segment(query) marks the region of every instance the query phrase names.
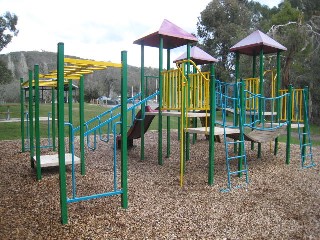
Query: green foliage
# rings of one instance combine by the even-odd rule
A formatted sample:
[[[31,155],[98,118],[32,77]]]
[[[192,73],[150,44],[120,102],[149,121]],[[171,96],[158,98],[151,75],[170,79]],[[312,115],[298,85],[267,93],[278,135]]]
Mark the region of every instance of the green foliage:
[[[13,37],[13,36],[17,36],[18,32],[16,28],[17,22],[18,22],[18,18],[16,15],[9,12],[7,12],[1,16],[0,17],[0,52],[1,52],[3,48],[7,46],[11,41]],[[12,82],[13,78],[12,72],[8,69],[7,70],[6,64],[2,61],[0,61],[0,85],[5,84]]]
[[[274,14],[271,18],[271,24],[274,25],[286,24],[290,22],[296,22],[301,21],[302,16],[302,12],[301,12],[297,9],[293,8],[288,0],[285,0],[283,4],[281,5],[280,10],[278,13]]]
[[[3,48],[7,46],[11,41],[13,37],[13,36],[17,36],[18,32],[19,32],[16,28],[16,26],[18,21],[18,17],[14,14],[9,12],[7,12],[1,16],[0,17],[0,52],[1,52]]]
[[[246,5],[247,1],[229,0],[214,0],[207,5],[206,9],[201,12],[197,28],[198,36],[203,49],[213,56],[220,60],[216,67],[216,72],[217,78],[226,80],[230,78],[230,73],[233,69],[233,63],[230,61],[233,57],[229,50],[236,42],[247,34],[249,29],[254,23],[251,18],[252,17],[252,13]]]
[[[318,0],[308,0],[304,1],[300,0],[289,0],[293,8],[298,9],[304,13],[304,16],[306,21],[310,20],[313,16],[319,16],[320,14],[320,1]]]
[[[2,61],[0,59],[0,85],[12,82],[13,78],[12,73],[8,68],[7,70],[6,64]]]

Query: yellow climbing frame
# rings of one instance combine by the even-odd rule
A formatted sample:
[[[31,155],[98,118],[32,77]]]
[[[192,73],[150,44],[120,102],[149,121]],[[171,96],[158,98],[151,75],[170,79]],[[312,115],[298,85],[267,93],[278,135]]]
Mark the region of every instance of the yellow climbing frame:
[[[163,71],[162,74],[163,85],[162,94],[162,103],[161,110],[173,110],[180,111],[181,114],[180,123],[180,186],[183,186],[184,166],[184,131],[189,127],[188,112],[195,111],[205,110],[206,114],[208,114],[210,109],[210,94],[209,90],[210,76],[210,72],[202,72],[192,60],[183,60],[176,63],[178,69]],[[185,67],[188,63],[191,65],[194,73],[188,73]]]
[[[189,60],[193,68],[196,69],[196,73],[191,73],[187,74],[185,70],[185,64],[189,61],[185,60],[183,61],[177,62],[177,69],[164,71],[162,73],[163,78],[162,105],[162,110],[181,110],[181,106],[183,94],[182,86],[185,84],[186,92],[186,105],[187,111],[193,111],[208,110],[210,109],[209,102],[209,86],[210,72],[201,72],[201,71],[192,60]]]
[[[293,98],[291,102],[292,102],[291,109],[292,116],[291,120],[295,122],[301,122],[304,120],[303,117],[304,106],[303,89],[293,89]],[[282,109],[282,111],[280,111],[280,120],[284,120],[283,121],[287,120],[287,112],[288,112],[287,108],[286,108],[288,100],[286,96],[285,98],[282,98],[280,105]],[[284,90],[280,90],[280,95],[288,93],[288,90],[286,89]]]
[[[303,89],[293,89],[293,96],[291,109],[292,115],[292,121],[303,121]],[[245,78],[246,90],[252,93],[256,94],[260,93],[259,89],[260,79],[258,78]],[[266,70],[264,73],[264,77],[271,72],[271,98],[276,97],[276,81],[277,75],[274,70]],[[281,108],[280,115],[280,120],[285,121],[287,120],[287,107],[286,109],[287,101],[287,97],[281,99],[281,103],[280,104]],[[246,109],[254,109],[258,110],[259,103],[257,98],[252,98],[246,101]],[[287,89],[283,90],[280,90],[279,94],[282,95],[288,93]],[[247,98],[251,97],[247,92]],[[272,107],[275,109],[275,106]]]

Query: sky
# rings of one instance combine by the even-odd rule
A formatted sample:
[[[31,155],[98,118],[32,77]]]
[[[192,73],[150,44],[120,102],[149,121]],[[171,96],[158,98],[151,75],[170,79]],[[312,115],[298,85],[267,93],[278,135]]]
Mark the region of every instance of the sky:
[[[152,33],[158,31],[164,19],[166,19],[190,33],[196,33],[196,25],[200,14],[211,0],[198,0],[194,1],[176,0],[116,0],[112,1],[104,0],[92,0],[88,1],[72,0],[53,0],[49,1],[41,0],[0,0],[0,15],[7,11],[18,15],[18,26],[19,34],[2,50],[1,54],[20,51],[41,51],[56,52],[58,43],[63,41],[65,54],[99,61],[109,61],[117,63],[121,63],[121,50],[128,50],[128,65],[140,67],[140,45],[132,44],[135,40]],[[158,49],[145,46],[145,67],[158,67]],[[260,4],[265,4],[270,7],[277,6],[281,0],[259,0]],[[178,48],[171,52],[172,61],[179,56],[187,49],[183,48]]]

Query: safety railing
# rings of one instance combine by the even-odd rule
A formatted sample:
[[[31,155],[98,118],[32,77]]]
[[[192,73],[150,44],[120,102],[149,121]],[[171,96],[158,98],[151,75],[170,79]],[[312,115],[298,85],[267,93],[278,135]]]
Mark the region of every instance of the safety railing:
[[[197,110],[210,110],[209,101],[209,90],[210,72],[201,72],[201,71],[192,60],[184,60],[177,62],[177,69],[164,71],[162,73],[163,80],[162,103],[162,110],[180,110],[181,108],[183,93],[183,88],[186,89],[186,106],[188,111]],[[196,70],[196,73],[186,73],[185,66],[188,62],[191,64],[193,69]]]
[[[255,105],[257,111],[259,107],[259,103],[257,101],[257,98],[251,98],[249,94],[249,93],[258,94],[259,94],[259,86],[260,82],[259,78],[246,78],[244,79],[245,85],[246,99],[247,99],[245,103],[246,109],[248,109]],[[257,102],[253,102],[254,101],[255,101]]]
[[[304,101],[303,94],[303,89],[293,89],[293,95],[291,107],[291,112],[292,116],[291,120],[294,122],[303,122]],[[286,120],[287,118],[288,109],[284,107],[288,104],[287,103],[288,100],[286,96],[285,98],[281,99],[280,104],[282,111],[280,111],[280,120]],[[282,95],[289,92],[288,91],[287,89],[283,89],[285,90],[280,90],[280,95]]]

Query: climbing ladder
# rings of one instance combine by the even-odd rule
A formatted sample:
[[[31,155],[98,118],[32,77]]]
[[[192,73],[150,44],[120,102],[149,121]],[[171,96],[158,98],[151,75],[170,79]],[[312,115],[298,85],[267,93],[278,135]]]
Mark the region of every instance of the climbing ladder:
[[[244,130],[243,123],[245,115],[245,105],[244,82],[239,82],[234,84],[218,82],[217,81],[218,87],[221,91],[217,93],[220,99],[220,106],[222,109],[222,125],[224,129],[224,141],[225,145],[226,161],[227,177],[228,183],[227,188],[221,190],[222,192],[226,192],[230,191],[233,187],[231,182],[232,176],[238,176],[240,180],[240,178],[244,173],[245,177],[245,184],[242,183],[235,186],[234,188],[239,188],[243,186],[243,185],[247,186],[249,182],[248,171],[248,167],[245,149]],[[235,124],[231,125],[233,126],[227,125],[226,117],[226,113],[231,101],[231,105],[236,106],[235,109],[239,109],[239,125],[235,127]],[[235,141],[228,137],[227,130],[229,128],[239,128],[240,132],[239,139]],[[231,97],[226,94],[228,91],[225,89],[230,89],[230,87],[233,88],[233,93],[237,93]],[[238,152],[233,150],[238,148]]]
[[[248,173],[248,168],[245,150],[245,143],[244,139],[239,140],[235,141],[228,141],[227,135],[225,130],[224,135],[225,148],[226,156],[226,162],[227,174],[228,184],[226,189],[222,189],[221,191],[223,192],[227,192],[231,190],[232,186],[231,179],[233,175],[236,175],[240,177],[244,174],[245,174],[245,184],[246,186],[249,182]],[[239,151],[238,152],[234,154],[232,149],[234,149],[235,145],[239,147]],[[236,168],[234,162],[238,161],[238,166],[236,170],[233,170]],[[233,188],[238,188],[242,186],[243,185],[238,185]]]
[[[303,91],[303,122],[304,122],[303,126],[300,125],[300,121],[298,121],[298,129],[300,146],[301,154],[301,167],[304,168],[309,168],[315,166],[315,164],[313,160],[312,148],[312,144],[310,134],[310,128],[308,114],[309,114],[308,109],[308,88],[304,88]]]

